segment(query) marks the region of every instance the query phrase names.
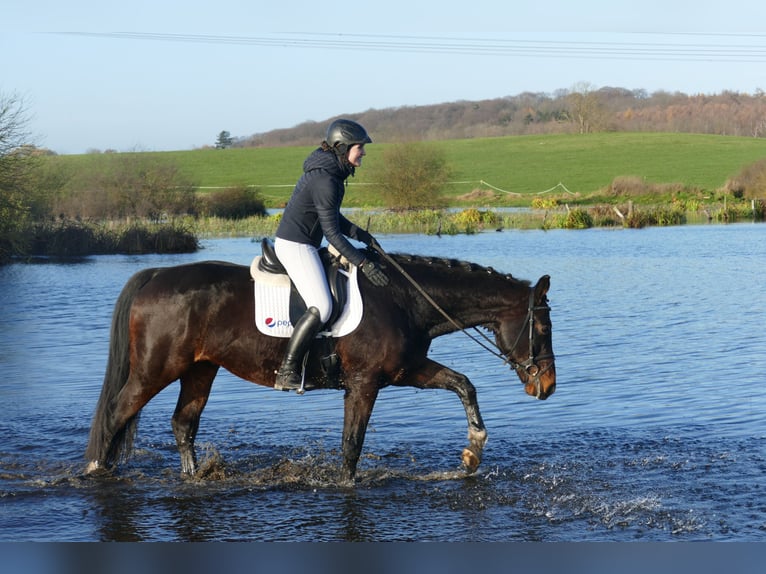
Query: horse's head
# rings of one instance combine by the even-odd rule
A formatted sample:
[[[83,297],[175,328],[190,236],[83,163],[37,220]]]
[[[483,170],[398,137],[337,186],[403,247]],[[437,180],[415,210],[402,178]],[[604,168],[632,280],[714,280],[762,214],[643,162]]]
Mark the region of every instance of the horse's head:
[[[544,275],[535,286],[530,288],[526,314],[522,315],[515,313],[500,321],[499,328],[496,334],[499,347],[525,387],[525,391],[531,396],[544,400],[554,393],[556,385],[555,360],[552,345],[552,330],[547,295],[550,284],[550,276]]]

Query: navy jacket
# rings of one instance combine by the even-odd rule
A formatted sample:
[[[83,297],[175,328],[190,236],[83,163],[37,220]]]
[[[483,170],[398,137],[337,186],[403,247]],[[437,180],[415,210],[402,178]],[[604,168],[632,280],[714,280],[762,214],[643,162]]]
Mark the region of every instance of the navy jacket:
[[[304,172],[297,184],[285,209],[276,233],[277,237],[295,242],[309,244],[319,247],[323,237],[354,265],[360,265],[364,260],[363,254],[347,240],[346,236],[356,239],[359,228],[341,214],[340,210],[345,191],[344,182],[353,173],[352,168],[343,166],[332,150],[324,151],[319,147],[309,155],[303,165]]]

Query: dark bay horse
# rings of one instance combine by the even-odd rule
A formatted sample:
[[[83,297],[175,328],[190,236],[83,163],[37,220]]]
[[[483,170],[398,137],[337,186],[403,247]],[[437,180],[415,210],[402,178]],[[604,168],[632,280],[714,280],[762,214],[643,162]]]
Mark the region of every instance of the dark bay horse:
[[[535,285],[469,262],[386,253],[382,263],[392,281],[385,288],[375,287],[360,274],[359,286],[365,304],[361,323],[352,334],[331,340],[338,367],[330,376],[317,360],[308,360],[306,378],[314,388],[336,388],[344,391],[343,461],[341,481],[353,481],[371,413],[380,390],[389,385],[450,390],[460,396],[467,418],[469,443],[461,457],[468,473],[477,470],[487,436],[474,387],[467,377],[426,357],[433,338],[470,327],[485,328],[493,337],[484,336],[517,374],[528,395],[544,400],[554,392],[556,381],[548,300],[549,276],[543,276]],[[89,462],[85,472],[108,471],[130,454],[141,410],[155,395],[178,379],[181,389],[171,423],[180,455],[182,473],[196,473],[195,435],[217,371],[221,366],[239,377],[264,386],[272,386],[288,340],[261,334],[255,324],[253,285],[248,267],[229,263],[212,261],[139,271],[126,283],[115,305],[111,328],[109,357],[85,455]]]

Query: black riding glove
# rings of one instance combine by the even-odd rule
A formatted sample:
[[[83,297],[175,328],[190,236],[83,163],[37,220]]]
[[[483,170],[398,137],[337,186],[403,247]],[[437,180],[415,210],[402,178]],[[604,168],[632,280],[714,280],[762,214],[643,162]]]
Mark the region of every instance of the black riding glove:
[[[357,227],[355,240],[356,239],[370,247],[374,248],[379,247],[379,244],[375,238],[368,232]]]
[[[389,283],[389,279],[385,273],[381,269],[379,265],[372,261],[365,261],[360,267],[362,271],[372,284],[379,287],[384,287]]]

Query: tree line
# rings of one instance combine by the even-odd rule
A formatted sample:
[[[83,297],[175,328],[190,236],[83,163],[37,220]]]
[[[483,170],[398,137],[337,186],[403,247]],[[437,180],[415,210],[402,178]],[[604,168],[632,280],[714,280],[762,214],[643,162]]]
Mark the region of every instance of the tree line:
[[[517,95],[477,101],[460,101],[421,106],[407,106],[366,111],[346,115],[364,125],[377,141],[401,141],[453,139],[560,133],[583,133],[613,131],[699,133],[762,138],[766,136],[766,94],[761,89],[752,94],[727,91],[712,95],[657,91],[650,94],[641,89],[632,90],[615,87],[593,88],[585,83],[570,90],[559,90],[553,93],[525,92]],[[268,147],[317,144],[323,138],[325,127],[332,118],[320,122],[308,121],[293,127],[233,139],[233,147]]]

